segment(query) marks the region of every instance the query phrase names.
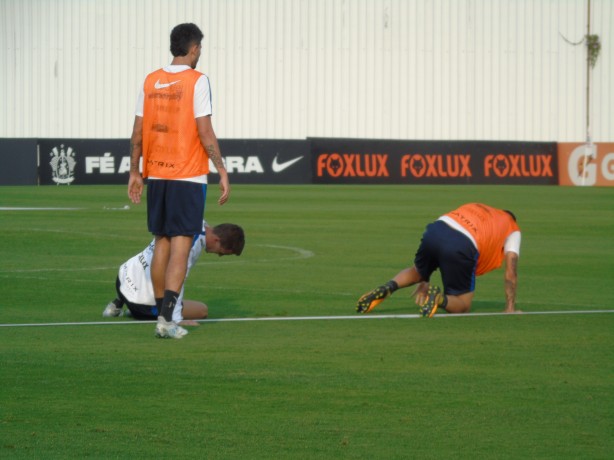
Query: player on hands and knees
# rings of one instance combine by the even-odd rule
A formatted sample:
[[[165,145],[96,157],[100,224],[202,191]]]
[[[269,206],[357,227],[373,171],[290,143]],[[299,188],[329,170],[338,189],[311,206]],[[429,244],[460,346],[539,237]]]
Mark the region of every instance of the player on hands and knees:
[[[470,310],[474,293],[476,277],[498,268],[505,262],[504,283],[506,303],[505,312],[510,313],[516,312],[517,264],[520,250],[521,234],[513,212],[498,209],[479,203],[473,203],[464,205],[442,216],[436,221],[427,226],[414,259],[414,265],[399,272],[392,280],[364,294],[357,302],[356,310],[360,313],[368,313],[398,289],[418,285],[414,293],[422,316],[432,317],[439,308],[451,313],[466,313]],[[439,268],[441,273],[443,290],[429,283],[432,273]]]

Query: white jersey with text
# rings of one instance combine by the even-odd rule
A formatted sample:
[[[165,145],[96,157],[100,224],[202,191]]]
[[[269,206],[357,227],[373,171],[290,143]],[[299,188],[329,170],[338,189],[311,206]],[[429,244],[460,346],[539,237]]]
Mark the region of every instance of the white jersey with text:
[[[144,250],[121,265],[119,269],[118,276],[120,283],[120,291],[128,301],[135,304],[153,306],[155,305],[155,300],[153,286],[151,279],[151,263],[153,256],[155,242],[155,238]],[[195,264],[205,247],[205,226],[203,223],[203,230],[200,235],[195,235],[189,255],[186,276],[186,280],[191,268]],[[173,315],[173,321],[178,322],[183,320],[182,312],[184,288],[182,286]]]

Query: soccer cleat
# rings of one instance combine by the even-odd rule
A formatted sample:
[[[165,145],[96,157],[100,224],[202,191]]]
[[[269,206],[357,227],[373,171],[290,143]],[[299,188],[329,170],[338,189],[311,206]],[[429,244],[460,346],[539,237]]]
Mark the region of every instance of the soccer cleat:
[[[118,317],[122,315],[122,308],[118,308],[115,304],[114,302],[110,302],[106,307],[102,315],[104,317]]]
[[[360,297],[357,303],[356,310],[358,313],[362,313],[364,314],[369,312],[382,302],[391,294],[390,288],[386,285],[382,285],[372,290]]]
[[[168,322],[161,316],[159,316],[155,330],[155,336],[159,338],[171,338],[180,339],[187,335],[188,331],[172,321]]]
[[[443,296],[440,288],[436,286],[430,285],[427,292],[427,297],[421,306],[421,317],[431,317],[435,314],[437,310],[439,305],[443,300]]]

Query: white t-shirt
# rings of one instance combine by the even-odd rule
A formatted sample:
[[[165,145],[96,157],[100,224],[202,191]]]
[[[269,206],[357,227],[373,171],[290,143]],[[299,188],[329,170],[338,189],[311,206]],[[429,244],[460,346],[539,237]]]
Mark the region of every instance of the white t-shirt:
[[[208,77],[204,74],[200,76],[195,85],[194,92],[194,110],[195,118],[212,115],[212,103],[210,83]],[[144,85],[142,85],[137,100],[135,111],[135,116],[143,117],[144,109]],[[169,73],[178,73],[192,68],[187,65],[168,65],[162,69]],[[181,180],[206,184],[207,182],[207,175],[191,178],[178,179]],[[160,179],[150,175],[149,179]]]
[[[513,231],[506,239],[504,245],[504,253],[510,252],[514,252],[518,255],[520,254],[521,236],[521,231]],[[462,233],[469,238],[476,249],[477,249],[477,244],[475,240],[471,234],[461,225],[453,219],[449,217],[444,215],[437,219],[445,222],[449,226],[458,231]]]
[[[153,285],[151,279],[151,263],[153,256],[155,242],[155,238],[144,250],[121,265],[118,272],[118,276],[120,283],[120,291],[129,302],[142,305],[155,306],[155,299]],[[203,230],[201,234],[195,235],[189,255],[186,276],[186,280],[191,268],[196,262],[204,249],[206,245],[205,232],[205,223],[203,220]],[[173,321],[178,322],[183,320],[182,312],[184,288],[182,286],[173,314]]]

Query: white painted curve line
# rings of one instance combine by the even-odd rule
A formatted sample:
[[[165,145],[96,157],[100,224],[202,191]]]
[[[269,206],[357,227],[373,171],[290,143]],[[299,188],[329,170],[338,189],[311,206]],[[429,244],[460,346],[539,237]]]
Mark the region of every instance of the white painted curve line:
[[[314,256],[314,252],[312,251],[297,247],[276,245],[268,244],[259,244],[255,246],[286,250],[297,253],[297,255],[293,257],[285,258],[288,259],[303,259],[310,258]],[[282,260],[284,259],[260,259],[260,261],[269,261]]]
[[[350,316],[313,316],[291,317],[267,317],[225,318],[198,320],[199,323],[242,322],[273,321],[302,321],[325,320],[364,320],[387,319],[417,319],[422,317],[417,314],[379,315],[363,315],[357,314]],[[510,314],[501,312],[485,313],[449,314],[442,314],[436,315],[431,319],[454,318],[483,317],[488,316],[501,316],[514,317],[530,315],[574,315],[593,314],[614,313],[614,310],[591,310],[557,311],[529,312],[514,314]],[[99,326],[153,324],[157,321],[108,321],[86,322],[41,323],[0,324],[0,327],[43,327],[66,326]]]

